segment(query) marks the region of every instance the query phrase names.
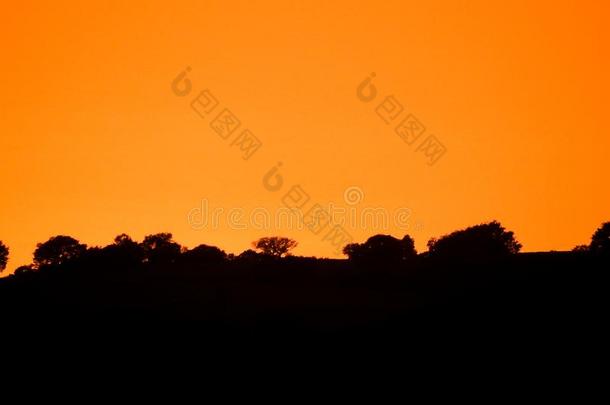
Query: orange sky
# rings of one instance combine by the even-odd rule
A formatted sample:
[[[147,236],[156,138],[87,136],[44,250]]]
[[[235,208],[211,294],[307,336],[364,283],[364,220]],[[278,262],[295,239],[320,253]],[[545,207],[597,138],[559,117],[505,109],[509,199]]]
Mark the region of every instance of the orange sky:
[[[247,216],[258,208],[272,213],[282,206],[282,195],[298,183],[311,197],[309,202],[360,210],[381,206],[391,213],[403,207],[411,211],[409,230],[400,227],[344,226],[356,242],[376,233],[412,234],[420,252],[428,239],[468,225],[496,219],[515,232],[527,251],[569,249],[588,240],[598,224],[610,218],[607,114],[609,86],[608,6],[599,1],[490,2],[486,1],[366,2],[342,1],[199,1],[189,2],[100,2],[96,5],[57,1],[5,3],[1,24],[3,94],[0,111],[0,168],[4,178],[0,203],[0,239],[12,248],[8,271],[29,262],[36,243],[58,234],[69,234],[90,245],[105,245],[123,231],[138,239],[150,233],[170,230],[183,245],[212,244],[238,254],[260,235],[288,235],[300,241],[297,255],[337,256],[332,245],[308,230],[280,226],[265,230],[241,220],[245,226],[192,227],[188,214],[206,200],[211,208],[243,209]],[[404,115],[413,114],[448,150],[434,166],[427,165],[425,155],[405,143],[376,113],[376,107],[390,94],[404,106]],[[209,127],[211,119],[224,108],[229,108],[263,145],[247,162],[229,138],[226,142]],[[189,104],[205,88],[221,102],[210,117],[200,118]],[[356,87],[373,71],[378,97],[366,104],[356,97]],[[189,65],[192,94],[180,98],[172,92],[171,81]],[[261,179],[278,161],[285,186],[279,193],[266,190]],[[346,204],[344,191],[357,186],[359,204]]]

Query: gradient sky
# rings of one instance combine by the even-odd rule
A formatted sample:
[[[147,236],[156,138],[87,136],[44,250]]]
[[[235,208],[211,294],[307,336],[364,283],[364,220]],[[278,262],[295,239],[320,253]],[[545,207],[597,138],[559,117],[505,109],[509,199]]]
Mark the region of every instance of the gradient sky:
[[[210,227],[195,230],[186,218],[205,199],[211,208],[243,208],[247,213],[259,207],[272,212],[282,206],[282,193],[270,192],[262,186],[262,176],[279,161],[286,188],[297,183],[311,195],[311,202],[354,208],[385,207],[390,213],[403,206],[411,210],[409,231],[392,225],[383,230],[365,226],[345,227],[357,242],[375,233],[411,234],[421,252],[429,238],[495,218],[514,231],[526,251],[570,249],[588,241],[594,230],[610,216],[608,108],[609,80],[609,7],[601,1],[395,1],[373,2],[341,1],[198,1],[164,2],[15,2],[3,6],[1,25],[3,96],[0,100],[0,169],[4,180],[0,202],[0,239],[12,248],[9,270],[30,263],[35,244],[57,234],[69,234],[90,245],[105,245],[123,231],[140,240],[147,234],[169,230],[182,245],[212,244],[238,254],[260,235],[287,235],[301,242],[296,254],[337,257],[332,246],[307,230]],[[188,106],[194,95],[206,88],[264,143],[248,162],[209,127],[211,118],[202,119]],[[433,167],[375,114],[376,105],[391,94],[447,147],[446,153]],[[367,104],[356,98],[356,87],[373,71],[379,98]],[[171,82],[189,65],[193,94],[178,98],[172,91]],[[351,186],[363,191],[359,204],[347,206],[343,192]]]

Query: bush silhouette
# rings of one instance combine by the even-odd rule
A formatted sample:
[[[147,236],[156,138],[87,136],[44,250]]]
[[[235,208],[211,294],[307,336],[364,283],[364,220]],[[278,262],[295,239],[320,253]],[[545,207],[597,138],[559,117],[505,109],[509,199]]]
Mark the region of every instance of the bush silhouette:
[[[58,266],[83,255],[87,251],[87,246],[81,243],[77,240],[69,236],[58,235],[60,236],[51,237],[47,242],[39,243],[34,253],[34,263],[37,268],[48,266]]]
[[[362,263],[396,264],[414,259],[417,255],[414,245],[414,241],[409,235],[405,235],[402,240],[393,237],[389,235],[375,235],[362,244],[355,243],[349,244],[344,247],[343,252],[351,261]]]
[[[175,262],[180,256],[182,248],[179,244],[173,241],[173,235],[170,233],[157,233],[159,234],[147,235],[141,245],[142,248],[145,262],[156,264],[166,264]]]
[[[265,256],[261,253],[259,253],[251,249],[248,249],[242,252],[233,259],[237,261],[237,262],[246,263],[256,263],[261,261]]]
[[[9,249],[1,240],[0,243],[0,272],[2,272],[6,267],[8,261]]]
[[[32,265],[25,265],[17,268],[14,273],[16,275],[14,276],[19,276],[34,272],[35,270]]]
[[[109,266],[118,267],[134,267],[142,263],[144,259],[144,251],[142,246],[126,234],[121,234],[114,238],[114,243],[101,249],[101,257]]]
[[[520,243],[516,241],[513,232],[507,231],[497,220],[489,223],[477,225],[460,230],[444,236],[438,239],[432,239],[428,242],[429,254],[432,257],[455,260],[483,260],[503,257],[518,253],[522,247]]]
[[[139,244],[137,242],[133,241],[133,239],[128,235],[123,233],[115,237],[114,242],[114,246],[123,247],[131,247],[136,246]]]
[[[276,257],[282,257],[286,255],[299,244],[296,241],[285,237],[265,237],[253,242],[252,244],[255,249],[259,250],[265,255]]]
[[[610,255],[610,222],[605,222],[597,229],[593,236],[590,244],[589,249],[592,253],[606,255]]]
[[[226,253],[222,250],[216,247],[202,244],[198,246],[183,253],[183,262],[190,264],[197,265],[201,264],[212,265],[217,265],[222,263],[226,261],[227,257]]]

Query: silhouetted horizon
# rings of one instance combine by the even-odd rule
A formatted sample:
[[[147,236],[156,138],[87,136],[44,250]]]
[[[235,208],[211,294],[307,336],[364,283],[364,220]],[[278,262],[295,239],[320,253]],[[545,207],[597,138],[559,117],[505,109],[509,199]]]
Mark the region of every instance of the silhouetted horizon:
[[[432,238],[427,242],[428,250],[424,252],[417,252],[414,245],[414,240],[408,233],[403,237],[410,255],[429,255],[438,251],[447,240],[451,241],[461,237],[481,231],[488,232],[488,239],[493,239],[493,232],[502,237],[495,248],[500,250],[505,249],[507,253],[513,254],[524,253],[542,253],[580,251],[608,249],[606,245],[601,242],[606,235],[610,235],[610,222],[603,223],[594,233],[589,244],[575,246],[572,250],[522,251],[522,245],[517,241],[513,232],[505,230],[501,223],[495,220],[490,222],[472,226],[446,234],[438,238]],[[358,248],[379,240],[378,244],[389,243],[401,244],[399,240],[388,234],[378,234],[371,237],[363,244],[353,243],[344,246],[341,253],[348,258],[335,258],[320,256],[301,256],[292,254],[292,250],[298,246],[298,242],[289,238],[278,236],[261,238],[251,243],[259,254],[282,257],[286,256],[305,257],[334,260],[343,260],[354,259]],[[5,277],[20,269],[30,268],[34,269],[42,265],[49,264],[39,257],[44,254],[44,248],[48,248],[52,255],[62,245],[67,245],[70,251],[65,254],[67,260],[83,254],[90,250],[103,249],[113,245],[102,247],[97,246],[89,247],[70,236],[64,235],[58,235],[50,238],[46,243],[37,243],[37,250],[33,253],[34,262],[13,267],[13,272],[2,275],[9,259],[9,249],[0,239],[0,277]],[[145,236],[140,246],[147,247],[156,243],[166,244],[177,253],[187,253],[202,247],[208,247],[216,249],[229,259],[240,255],[257,252],[247,249],[237,255],[232,253],[227,254],[221,247],[209,246],[202,243],[191,250],[174,241],[172,233],[159,233]],[[115,238],[115,244],[126,243],[138,244],[129,235],[121,234]],[[476,252],[465,253],[465,255],[475,255]],[[479,235],[479,239],[484,239],[486,235]]]
[[[301,333],[408,333],[420,322],[467,322],[472,325],[496,322],[512,325],[517,331],[537,325],[541,317],[559,326],[602,317],[610,256],[610,221],[595,230],[589,245],[577,247],[569,252],[520,253],[521,246],[514,234],[495,221],[459,230],[428,241],[429,251],[418,253],[410,236],[406,235],[400,239],[387,235],[375,235],[360,243],[350,243],[342,249],[348,259],[330,259],[290,255],[298,242],[284,237],[264,237],[252,242],[252,247],[238,255],[228,254],[216,246],[202,245],[188,250],[175,242],[170,233],[148,234],[141,243],[124,234],[117,235],[113,244],[103,247],[88,247],[72,237],[59,235],[37,245],[32,264],[19,267],[11,276],[0,279],[0,306],[10,309],[3,315],[5,320],[65,320],[76,321],[195,320],[216,333],[250,332],[263,334],[292,332]],[[5,265],[9,249],[0,242],[0,265]]]

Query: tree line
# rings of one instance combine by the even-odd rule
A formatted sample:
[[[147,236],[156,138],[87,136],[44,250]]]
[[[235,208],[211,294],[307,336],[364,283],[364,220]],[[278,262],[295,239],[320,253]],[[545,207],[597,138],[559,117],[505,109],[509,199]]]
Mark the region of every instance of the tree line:
[[[229,254],[217,247],[203,244],[191,249],[182,246],[174,240],[172,233],[159,233],[146,236],[142,242],[135,241],[124,233],[116,237],[113,244],[103,247],[90,247],[69,236],[60,235],[52,237],[45,242],[37,244],[31,264],[19,267],[15,272],[16,275],[37,271],[44,268],[61,266],[77,259],[86,258],[125,265],[134,265],[167,266],[179,262],[214,265],[233,260],[251,261],[262,258],[283,258],[289,256],[298,243],[289,238],[275,236],[262,238],[252,243],[252,247],[238,255]],[[520,252],[522,245],[517,241],[513,232],[506,230],[497,220],[462,229],[429,241],[426,252],[418,254],[412,236],[406,235],[400,239],[387,235],[376,235],[361,243],[352,243],[345,246],[343,252],[349,260],[359,264],[384,265],[396,265],[407,264],[417,258],[459,261],[500,259]],[[605,256],[610,255],[610,222],[605,222],[594,232],[589,245],[577,246],[573,251]],[[0,240],[0,272],[6,268],[10,249]]]

